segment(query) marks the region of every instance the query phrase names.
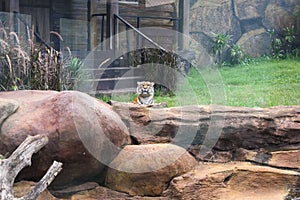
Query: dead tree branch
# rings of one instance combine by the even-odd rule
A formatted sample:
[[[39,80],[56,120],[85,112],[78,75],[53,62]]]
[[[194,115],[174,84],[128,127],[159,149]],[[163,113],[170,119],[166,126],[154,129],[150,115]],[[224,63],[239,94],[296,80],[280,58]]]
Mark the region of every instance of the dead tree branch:
[[[25,167],[31,165],[31,158],[33,154],[37,152],[48,143],[48,136],[36,135],[38,136],[28,136],[24,142],[15,150],[9,158],[0,161],[0,200],[35,200],[47,187],[54,179],[57,174],[62,170],[62,163],[57,162],[55,161],[44,176],[36,185],[31,191],[24,196],[20,198],[15,198],[14,196],[13,187],[14,181],[19,172]]]

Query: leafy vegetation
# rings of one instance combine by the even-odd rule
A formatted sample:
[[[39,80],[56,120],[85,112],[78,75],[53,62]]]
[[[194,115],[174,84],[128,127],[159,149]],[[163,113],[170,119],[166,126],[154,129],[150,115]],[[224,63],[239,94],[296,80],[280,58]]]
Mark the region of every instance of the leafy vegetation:
[[[140,71],[144,69],[142,74],[146,80],[151,81],[156,81],[159,76],[160,83],[169,84],[165,85],[156,83],[155,88],[162,92],[166,94],[170,93],[173,89],[172,86],[176,84],[177,80],[176,73],[173,71],[178,71],[183,74],[188,74],[190,69],[190,64],[188,61],[189,59],[193,60],[194,54],[188,51],[185,52],[183,51],[180,52],[168,51],[156,48],[143,48],[136,50],[132,51],[123,56],[128,59],[127,63],[123,63],[123,66],[129,65],[135,67],[140,67]],[[113,62],[114,67],[116,66]]]
[[[236,44],[234,44],[230,49],[230,59],[231,63],[229,64],[233,65],[240,64],[245,62],[245,55],[240,46]]]
[[[239,45],[232,43],[232,35],[228,34],[219,34],[213,33],[214,38],[213,45],[211,49],[212,53],[216,56],[216,64],[219,66],[228,65],[226,66],[246,63],[248,62],[247,54],[246,56],[243,51]],[[271,56],[275,59],[282,59],[295,57],[299,56],[299,50],[296,45],[295,40],[296,42],[296,36],[295,27],[292,25],[279,30],[271,29],[273,30],[268,30],[271,40],[271,47],[272,51]],[[298,11],[294,14],[299,17],[300,10],[298,7]],[[228,56],[223,54],[228,50]],[[225,60],[229,61],[229,63],[223,62]]]
[[[225,49],[230,47],[230,43],[231,41],[232,35],[228,34],[220,34],[212,33],[215,39],[214,38],[214,43],[212,47],[212,51],[217,57],[217,64],[221,65],[223,57],[223,53],[225,50]]]
[[[228,34],[219,34],[213,33],[214,37],[214,41],[213,45],[211,49],[213,54],[216,55],[217,59],[216,65],[222,66],[223,64],[228,65],[234,65],[242,63],[245,61],[246,57],[240,46],[236,44],[232,44],[231,38],[232,40],[232,35]],[[224,57],[227,57],[222,55],[226,52],[226,48],[228,50],[229,54],[229,59],[228,59],[230,63],[223,63]]]
[[[271,40],[272,53],[272,57],[276,59],[278,59],[289,58],[297,53],[297,50],[294,43],[296,38],[295,30],[294,26],[290,26],[292,27],[286,27],[279,31],[274,30],[276,29],[268,30]]]

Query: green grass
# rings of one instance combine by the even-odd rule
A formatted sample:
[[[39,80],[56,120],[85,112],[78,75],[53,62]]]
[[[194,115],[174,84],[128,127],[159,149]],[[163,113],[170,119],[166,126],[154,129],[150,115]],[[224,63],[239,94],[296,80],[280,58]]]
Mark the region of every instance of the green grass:
[[[268,107],[282,105],[300,105],[300,60],[265,60],[257,63],[253,63],[245,66],[223,67],[218,70],[220,76],[209,81],[209,72],[201,70],[199,73],[196,69],[192,70],[190,75],[187,79],[189,83],[180,84],[180,88],[176,94],[177,95],[172,97],[160,96],[156,97],[156,102],[167,102],[168,106],[172,107],[173,106],[199,104],[199,105],[218,104],[233,106],[258,107]],[[207,85],[213,85],[216,80],[216,84],[215,88]]]

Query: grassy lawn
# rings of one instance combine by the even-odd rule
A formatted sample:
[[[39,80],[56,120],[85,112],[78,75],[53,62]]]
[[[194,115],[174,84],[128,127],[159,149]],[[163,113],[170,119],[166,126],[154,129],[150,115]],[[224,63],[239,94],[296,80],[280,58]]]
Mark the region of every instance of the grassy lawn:
[[[300,105],[300,60],[268,60],[250,64],[245,66],[223,67],[218,70],[219,78],[214,78],[210,81],[209,71],[201,71],[199,72],[195,69],[192,70],[189,76],[186,80],[179,84],[178,90],[175,92],[176,96],[156,96],[155,98],[156,102],[167,102],[169,107],[176,106],[197,104],[201,105],[214,104],[221,104],[231,106],[260,107],[266,107],[282,105]],[[218,98],[223,100],[218,101]],[[216,83],[214,85],[214,79]]]

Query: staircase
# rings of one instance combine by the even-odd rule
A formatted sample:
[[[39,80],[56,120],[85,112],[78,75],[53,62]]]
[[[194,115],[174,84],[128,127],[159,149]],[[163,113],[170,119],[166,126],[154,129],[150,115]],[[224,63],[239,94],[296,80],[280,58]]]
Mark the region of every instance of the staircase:
[[[94,51],[89,54],[85,59],[84,66],[82,71],[85,77],[82,84],[83,84],[85,88],[89,88],[88,93],[93,96],[106,95],[110,96],[114,94],[130,94],[136,92],[137,81],[140,81],[144,79],[144,77],[138,76],[138,68],[129,66],[128,62],[123,59],[117,59],[113,61],[109,59],[114,58],[113,51]]]
[[[151,35],[150,37],[141,31],[141,18],[144,21],[148,19],[155,20],[161,20],[173,22],[177,20],[179,24],[180,19],[172,17],[146,16],[145,17],[143,12],[141,15],[133,16],[135,19],[137,24],[135,26],[130,23],[123,17],[119,15],[119,6],[118,4],[122,4],[139,5],[137,0],[119,0],[117,4],[112,4],[108,7],[109,12],[105,15],[98,14],[100,15],[95,14],[92,16],[102,16],[102,21],[101,28],[102,26],[101,41],[103,40],[103,27],[107,28],[104,23],[104,16],[106,16],[106,19],[111,22],[106,24],[110,26],[107,30],[111,30],[107,33],[111,36],[107,46],[113,50],[104,50],[94,51],[90,53],[85,60],[84,73],[87,74],[83,84],[85,92],[96,96],[105,94],[111,96],[112,94],[131,93],[136,93],[137,81],[146,80],[144,75],[145,69],[136,67],[132,67],[126,59],[120,59],[110,60],[116,58],[115,54],[124,43],[126,47],[122,47],[129,51],[130,46],[134,46],[138,49],[140,49],[151,46],[153,48],[159,49],[163,52],[167,52],[167,50],[159,44],[167,40],[164,38],[170,38],[169,35],[163,37],[160,33],[155,32],[154,36]],[[133,38],[127,35],[122,41],[122,45],[120,40],[112,37],[117,35],[121,29],[122,26],[124,30],[132,30],[133,34],[132,33]],[[156,42],[152,38],[156,38],[161,37],[162,39]],[[133,11],[137,12],[138,7]],[[127,16],[127,18],[132,18],[132,16]]]

